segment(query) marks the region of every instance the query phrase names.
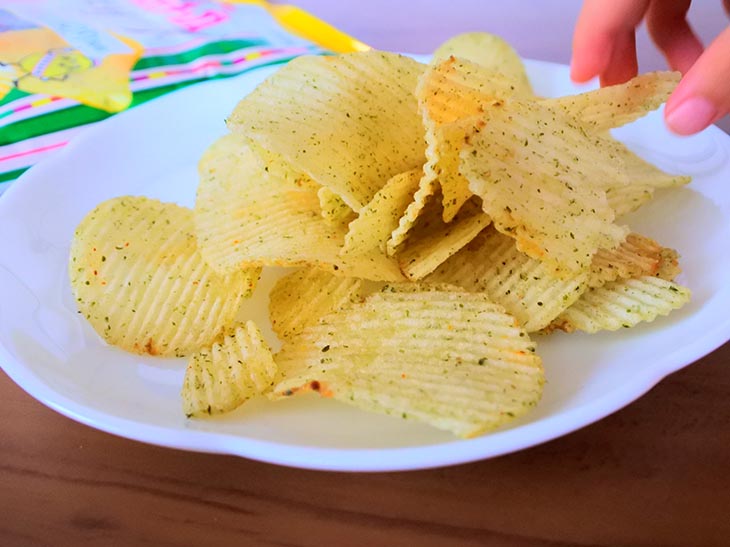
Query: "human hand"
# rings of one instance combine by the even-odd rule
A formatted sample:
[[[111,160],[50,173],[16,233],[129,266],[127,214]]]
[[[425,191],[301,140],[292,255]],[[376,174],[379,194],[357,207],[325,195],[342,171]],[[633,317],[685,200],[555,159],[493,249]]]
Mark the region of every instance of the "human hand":
[[[577,22],[573,40],[573,58],[571,62],[571,78],[577,82],[584,82],[598,75],[602,85],[610,85],[624,82],[636,75],[638,68],[634,30],[645,17],[650,36],[666,58],[671,68],[682,73],[683,77],[667,102],[664,114],[666,123],[670,130],[683,136],[696,133],[730,112],[730,28],[726,29],[705,49],[688,24],[686,15],[692,0],[586,0]],[[730,0],[723,0],[726,11],[730,11]]]

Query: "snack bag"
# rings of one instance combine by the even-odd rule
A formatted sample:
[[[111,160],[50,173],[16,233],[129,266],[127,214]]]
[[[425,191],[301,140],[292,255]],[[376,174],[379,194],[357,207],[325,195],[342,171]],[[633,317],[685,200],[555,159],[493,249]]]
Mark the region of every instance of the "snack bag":
[[[210,0],[4,0],[0,9],[0,193],[25,170],[48,154],[62,147],[85,126],[126,108],[134,106],[178,88],[208,79],[233,76],[259,66],[284,62],[303,54],[320,53],[325,50],[350,51],[368,48],[298,8],[259,1],[226,3]]]

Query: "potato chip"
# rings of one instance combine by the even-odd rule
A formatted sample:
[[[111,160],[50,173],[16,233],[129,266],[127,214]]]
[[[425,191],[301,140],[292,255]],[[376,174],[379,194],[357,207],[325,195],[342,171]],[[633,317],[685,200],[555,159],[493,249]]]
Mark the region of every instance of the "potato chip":
[[[195,208],[195,217],[198,240],[203,255],[208,263],[219,272],[231,272],[248,265],[265,265],[288,266],[313,265],[330,271],[369,279],[391,281],[403,279],[397,263],[380,253],[344,258],[339,257],[340,249],[344,242],[346,226],[329,224],[322,218],[318,193],[319,187],[307,177],[296,172],[279,157],[251,144],[239,134],[229,134],[217,141],[204,155],[199,165],[200,181]]]
[[[614,213],[608,205],[605,191],[590,181],[608,176],[620,169],[595,140],[584,133],[579,126],[556,110],[537,103],[512,100],[496,104],[484,111],[483,126],[473,133],[461,154],[461,171],[469,181],[470,189],[483,200],[483,209],[492,219],[497,229],[515,239],[519,250],[551,266],[556,275],[570,277],[588,268],[594,253],[600,248],[612,249],[625,238],[627,230],[614,224]]]
[[[355,255],[378,251],[386,253],[386,243],[392,232],[397,226],[407,207],[413,200],[413,196],[418,188],[422,173],[422,169],[415,169],[394,175],[386,184],[360,212],[357,218],[350,223],[341,255],[345,256],[349,254]]]
[[[468,186],[468,182],[459,171],[459,154],[466,135],[466,128],[453,122],[479,114],[487,103],[515,94],[515,83],[501,75],[497,74],[478,64],[466,59],[449,58],[443,62],[433,64],[427,68],[419,80],[416,92],[426,131],[426,160],[421,195],[432,195],[440,185],[443,194],[444,222],[450,222],[464,203],[473,195]],[[402,243],[426,200],[414,201],[400,231],[393,238],[392,249]]]
[[[291,273],[279,279],[270,293],[269,314],[273,330],[283,340],[298,334],[307,326],[316,323],[319,318],[348,304],[360,299],[361,281],[355,278],[341,277],[319,270],[304,268]]]
[[[418,187],[405,211],[398,221],[398,225],[392,231],[386,243],[386,252],[388,256],[392,256],[396,254],[397,248],[403,244],[409,236],[418,218],[423,213],[424,209],[434,198],[439,186],[437,180],[429,174],[423,174],[420,179]]]
[[[496,73],[466,59],[458,59],[452,57],[440,63],[427,67],[419,78],[415,93],[420,111],[437,125],[441,125],[479,114],[487,107],[496,101],[515,96],[517,89],[515,83],[501,74]]]
[[[645,203],[651,200],[656,189],[676,187],[686,185],[691,181],[691,177],[687,176],[668,174],[641,158],[620,142],[614,140],[612,144],[615,153],[620,159],[625,168],[626,174],[630,182],[628,185],[607,185],[607,198],[617,217],[624,215],[637,209]]]
[[[649,184],[636,183],[625,187],[609,188],[606,192],[606,194],[609,205],[614,211],[617,218],[621,217],[636,210],[654,198],[656,187]]]
[[[478,204],[471,202],[461,209],[451,223],[444,223],[442,219],[442,208],[438,202],[434,200],[430,212],[421,216],[414,227],[412,235],[396,255],[402,271],[410,280],[417,280],[423,278],[476,237],[491,221]]]
[[[594,255],[589,278],[589,287],[599,287],[609,282],[617,280],[648,275],[655,275],[658,271],[663,249],[661,245],[651,239],[632,232],[617,248],[609,250],[601,249]]]
[[[86,216],[76,230],[70,253],[69,274],[73,291],[79,310],[89,321],[99,335],[109,343],[134,353],[167,356],[183,356],[209,344],[233,321],[241,301],[252,292],[260,273],[260,268],[251,268],[220,276],[206,264],[196,245],[192,211],[176,205],[142,197],[120,197],[103,202]]]
[[[356,215],[348,205],[337,195],[327,188],[320,187],[317,194],[320,204],[321,215],[330,225],[344,226],[348,225],[351,221],[355,219]]]
[[[455,125],[444,125],[435,130],[438,141],[438,157],[434,161],[443,199],[444,212],[443,216],[444,222],[451,222],[461,208],[474,194],[469,187],[469,181],[459,171],[459,153],[463,144],[464,132]],[[430,157],[426,164],[431,165]]]
[[[461,208],[473,195],[469,187],[469,182],[459,171],[460,158],[459,154],[464,144],[466,134],[464,128],[457,124],[436,125],[430,120],[424,120],[427,129],[426,134],[427,148],[426,153],[427,161],[424,167],[424,172],[429,174],[434,180],[438,180],[442,195],[443,215],[444,222],[451,222]]]
[[[545,104],[558,107],[581,121],[586,128],[594,132],[601,132],[611,128],[616,128],[633,121],[660,107],[668,98],[681,78],[681,74],[677,72],[660,71],[639,75],[625,83],[606,87],[580,94],[545,100]]]
[[[623,328],[630,328],[643,321],[650,322],[681,307],[690,300],[691,294],[689,289],[657,277],[645,276],[639,278],[619,280],[585,292],[578,301],[560,315],[554,322],[552,326],[568,332],[579,330],[590,333],[594,333],[603,330],[613,331]]]
[[[195,218],[199,245],[206,260],[220,272],[234,271],[248,263],[254,264],[295,265],[313,261],[321,261],[333,254],[338,247],[336,230],[324,222],[321,216],[316,184],[307,177],[295,171],[279,158],[251,145],[244,137],[230,133],[216,141],[204,154],[199,164],[200,180],[195,207]]]
[[[622,143],[615,141],[616,145],[616,151],[625,167],[628,178],[631,185],[645,185],[654,189],[678,187],[688,184],[692,180],[689,176],[669,174],[641,158]]]
[[[544,378],[541,360],[534,352],[534,345],[523,330],[515,326],[514,319],[482,295],[456,290],[399,291],[397,287],[388,287],[385,291],[372,295],[364,302],[323,317],[318,324],[306,328],[299,337],[287,342],[275,358],[283,379],[274,388],[274,396],[281,397],[304,391],[314,391],[366,410],[425,422],[463,437],[471,437],[499,427],[524,414],[540,400]]]
[[[659,278],[669,281],[673,281],[682,271],[679,265],[679,255],[676,250],[669,248],[663,247],[660,252],[659,264],[656,272],[654,275]]]
[[[608,130],[593,136],[602,140],[602,146],[608,149],[622,167],[630,186],[635,185],[644,185],[656,188],[665,188],[681,186],[690,182],[691,177],[666,173],[654,165],[648,162],[631,150],[627,145],[615,139]],[[603,186],[606,190],[618,186],[626,186],[623,181],[607,180]]]
[[[244,325],[240,325],[207,348],[201,350],[191,356],[188,362],[181,392],[184,412],[189,417],[197,417],[228,412],[237,408],[253,397],[263,394],[271,389],[277,370],[270,350],[254,322],[248,320]]]
[[[433,54],[431,64],[437,64],[452,57],[468,60],[481,66],[490,71],[501,74],[514,83],[517,93],[526,96],[532,96],[533,92],[523,63],[518,54],[511,45],[501,38],[493,34],[482,32],[470,32],[455,36],[443,43]]]
[[[563,280],[555,279],[545,264],[518,251],[513,240],[489,227],[473,241],[445,262],[424,280],[430,283],[448,283],[475,292],[483,292],[494,302],[504,307],[529,332],[537,331],[545,327],[563,311],[576,301],[586,289],[588,273],[584,272]]]
[[[424,159],[424,131],[414,95],[417,79],[425,66],[411,59],[397,54],[375,51],[369,51],[329,57],[302,56],[291,61],[260,85],[237,105],[227,123],[232,130],[243,133],[267,149],[279,154],[298,171],[304,173],[339,196],[355,211],[359,211],[393,175],[422,166]]]
[[[617,219],[631,212],[636,210],[653,198],[654,192],[651,187],[636,185],[630,185],[625,187],[607,190],[606,194],[609,205],[613,210]]]
[[[399,268],[397,261],[377,251],[353,256],[344,256],[333,260],[332,264],[325,264],[318,266],[323,270],[339,276],[352,277],[373,281],[402,281],[405,279]]]

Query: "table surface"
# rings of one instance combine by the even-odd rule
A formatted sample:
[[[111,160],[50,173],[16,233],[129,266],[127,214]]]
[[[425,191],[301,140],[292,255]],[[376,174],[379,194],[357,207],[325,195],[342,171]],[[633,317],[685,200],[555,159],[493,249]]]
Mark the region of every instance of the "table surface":
[[[538,447],[491,460],[435,470],[382,474],[347,474],[296,470],[230,457],[183,452],[132,442],[82,426],[43,407],[0,373],[0,546],[62,545],[87,546],[244,545],[310,546],[329,545],[478,545],[507,546],[728,545],[730,534],[730,401],[730,342],[691,366],[667,378],[635,403],[591,426]],[[302,5],[372,45],[393,50],[428,52],[444,38],[464,30],[486,30],[503,34],[525,56],[567,63],[570,55],[570,33],[580,3],[569,1],[500,2],[454,1],[401,2],[373,0],[358,6],[348,2],[307,0]],[[719,2],[696,2],[691,14],[701,35],[708,41],[725,24]],[[662,63],[641,35],[642,68],[656,68]],[[529,17],[539,9],[540,29]]]

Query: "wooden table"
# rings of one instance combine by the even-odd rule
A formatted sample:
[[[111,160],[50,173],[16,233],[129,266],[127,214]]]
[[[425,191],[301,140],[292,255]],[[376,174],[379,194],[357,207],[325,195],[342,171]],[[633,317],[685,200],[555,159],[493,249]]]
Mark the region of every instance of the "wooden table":
[[[77,546],[262,545],[278,546],[365,545],[616,546],[620,545],[719,546],[730,545],[730,343],[665,380],[634,404],[591,426],[550,443],[501,458],[443,469],[391,474],[341,474],[288,469],[237,458],[190,453],[144,445],[99,432],[57,415],[25,394],[2,373],[0,383],[0,545],[11,547],[65,545]],[[394,3],[390,17],[381,20],[385,0],[373,0],[356,9],[352,3],[309,0],[301,3],[376,46],[425,52],[444,36],[473,27],[505,33],[524,55],[566,62],[577,2],[520,2],[511,19],[504,10],[472,2],[424,2],[415,14],[409,2]],[[524,13],[530,7],[553,6],[544,13],[550,25],[562,20],[563,32],[516,32],[514,20],[524,23]],[[711,33],[717,25],[714,2],[699,3],[701,30]]]
[[[661,546],[726,546],[730,537],[730,401],[730,343],[703,360],[671,376],[629,407],[587,428],[541,446],[488,461],[435,470],[384,474],[349,474],[295,470],[232,457],[190,453],[145,445],[98,432],[54,413],[27,396],[5,376],[0,374],[0,544],[8,547],[45,545],[97,546],[124,545],[156,547],[174,545],[350,546],[419,545],[424,547],[489,545],[526,547],[650,545]]]

